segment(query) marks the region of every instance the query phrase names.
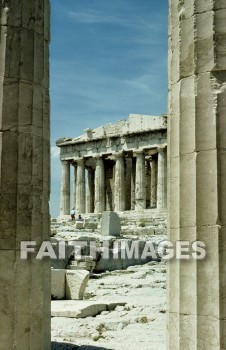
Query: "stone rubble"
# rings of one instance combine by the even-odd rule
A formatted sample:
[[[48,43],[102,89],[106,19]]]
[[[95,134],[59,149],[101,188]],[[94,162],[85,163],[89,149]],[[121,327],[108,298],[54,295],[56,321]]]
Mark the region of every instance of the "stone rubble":
[[[146,350],[165,350],[166,346],[165,340],[166,324],[166,264],[162,262],[151,262],[141,266],[136,266],[130,267],[125,270],[121,270],[94,275],[89,281],[86,290],[83,303],[89,302],[93,307],[88,307],[70,306],[68,312],[75,313],[76,318],[63,317],[67,312],[66,307],[61,316],[62,317],[52,317],[52,341],[59,344],[64,343],[76,344],[80,350],[90,349],[135,350],[139,349]],[[111,311],[105,306],[114,303],[125,303],[125,305],[113,307]],[[103,312],[97,312],[97,305],[102,305]],[[73,301],[74,305],[79,305],[80,301]],[[96,309],[97,314],[95,318],[93,313]],[[54,316],[54,310],[51,315]],[[55,301],[52,303],[60,303]],[[57,307],[53,306],[53,310]]]

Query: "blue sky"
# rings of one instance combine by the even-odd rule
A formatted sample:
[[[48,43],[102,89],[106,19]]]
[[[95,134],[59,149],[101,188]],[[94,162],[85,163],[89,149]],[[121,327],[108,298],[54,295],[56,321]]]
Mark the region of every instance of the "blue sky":
[[[76,137],[83,133],[84,129],[88,127],[94,128],[107,123],[113,123],[120,119],[126,119],[130,113],[159,115],[167,112],[167,26],[168,0],[51,0],[51,31],[50,64],[51,123],[51,200],[50,205],[52,217],[59,215],[61,166],[55,140],[61,137],[67,136]]]

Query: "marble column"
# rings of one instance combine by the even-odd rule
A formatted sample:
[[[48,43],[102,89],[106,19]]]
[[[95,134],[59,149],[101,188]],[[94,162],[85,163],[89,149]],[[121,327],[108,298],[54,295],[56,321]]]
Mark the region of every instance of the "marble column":
[[[92,168],[88,168],[87,171],[87,184],[86,201],[86,212],[89,213],[93,213],[94,211],[94,171]]]
[[[124,211],[125,209],[125,170],[124,157],[122,153],[115,153],[114,155],[116,163],[115,164],[115,188],[114,195],[115,193],[114,200],[115,206],[114,210],[117,211]]]
[[[69,161],[63,160],[61,161],[62,167],[61,184],[61,188],[60,207],[60,215],[69,215],[70,213],[70,165]]]
[[[142,209],[146,209],[146,194],[145,175],[145,159],[143,151],[137,151],[133,153],[136,155],[136,176],[135,195],[135,209],[138,210]]]
[[[183,2],[176,0],[171,0],[169,18],[169,118],[168,161],[170,174],[168,184],[169,197],[168,206],[168,226],[169,238],[172,243],[178,240],[203,241],[207,250],[207,258],[203,260],[196,260],[192,258],[188,261],[180,260],[172,260],[169,265],[169,269],[167,286],[168,292],[168,335],[167,348],[177,350],[187,349],[208,350],[217,350],[226,349],[226,269],[226,117],[226,6],[225,1],[216,0],[208,1],[192,0]]]
[[[151,208],[156,208],[157,204],[157,173],[158,169],[157,164],[157,156],[152,156],[151,167],[151,202]]]
[[[73,207],[76,208],[76,190],[77,174],[77,165],[76,163],[72,163],[74,169],[73,176]]]
[[[132,167],[132,158],[128,157],[126,158],[125,159],[125,210],[131,210],[131,185]]]
[[[146,181],[145,179],[146,187],[146,208],[150,208],[151,194],[151,170],[150,157],[147,157],[145,161],[145,173]]]
[[[85,213],[85,165],[84,158],[81,158],[76,160],[77,164],[77,169],[76,188],[76,215]]]
[[[0,349],[50,350],[50,262],[48,258],[41,260],[35,259],[36,254],[30,254],[27,260],[20,260],[20,241],[36,241],[38,248],[44,240],[49,240],[50,232],[49,200],[50,188],[49,98],[49,0],[41,1],[38,6],[36,1],[2,1],[0,13],[0,35],[1,39],[0,52]]]
[[[160,210],[166,209],[166,202],[167,198],[166,187],[167,174],[166,173],[166,149],[164,148],[158,148],[158,167],[157,186],[157,209]]]
[[[105,209],[105,174],[104,163],[102,157],[98,156],[97,156],[96,160],[95,179],[95,198],[94,202],[95,210],[94,208],[95,213],[102,213]]]
[[[135,195],[136,179],[136,159],[134,156],[132,159],[131,179],[131,210],[135,210]]]

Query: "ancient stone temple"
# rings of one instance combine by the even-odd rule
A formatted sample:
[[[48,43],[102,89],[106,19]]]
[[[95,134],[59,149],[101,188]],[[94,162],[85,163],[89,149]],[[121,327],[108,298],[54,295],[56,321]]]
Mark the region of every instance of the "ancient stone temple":
[[[26,260],[20,259],[20,241],[35,241],[38,249],[43,240],[48,240],[50,223],[49,212],[49,171],[50,167],[49,120],[49,0],[40,1],[30,0],[2,1],[0,7],[0,34],[1,38],[0,51],[0,345],[1,349],[50,350],[50,262],[46,260],[37,260],[34,253]]]
[[[128,120],[119,121],[115,124],[110,124],[94,129],[86,129],[84,135],[76,138],[60,138],[56,143],[60,150],[60,157],[62,165],[61,202],[60,215],[67,215],[70,211],[70,206],[75,206],[77,213],[101,213],[106,210],[122,211],[129,210],[141,210],[155,208],[162,210],[166,208],[166,177],[167,139],[167,116],[130,115]],[[71,167],[74,175],[74,187],[71,191],[70,179]]]

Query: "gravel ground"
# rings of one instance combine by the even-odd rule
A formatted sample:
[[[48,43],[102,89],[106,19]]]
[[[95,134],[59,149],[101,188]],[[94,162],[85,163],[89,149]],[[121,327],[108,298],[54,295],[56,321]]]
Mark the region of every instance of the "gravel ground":
[[[141,266],[133,266],[123,270],[103,273],[98,275],[94,275],[90,280],[86,289],[85,299],[94,300],[105,300],[113,302],[118,301],[126,302],[126,306],[118,306],[112,311],[105,311],[95,317],[91,317],[76,319],[72,318],[56,317],[52,317],[52,350],[72,350],[76,349],[83,350],[102,350],[110,349],[114,350],[118,349],[123,350],[165,350],[166,346],[165,342],[166,324],[165,314],[166,310],[166,265],[162,262],[151,262]]]

